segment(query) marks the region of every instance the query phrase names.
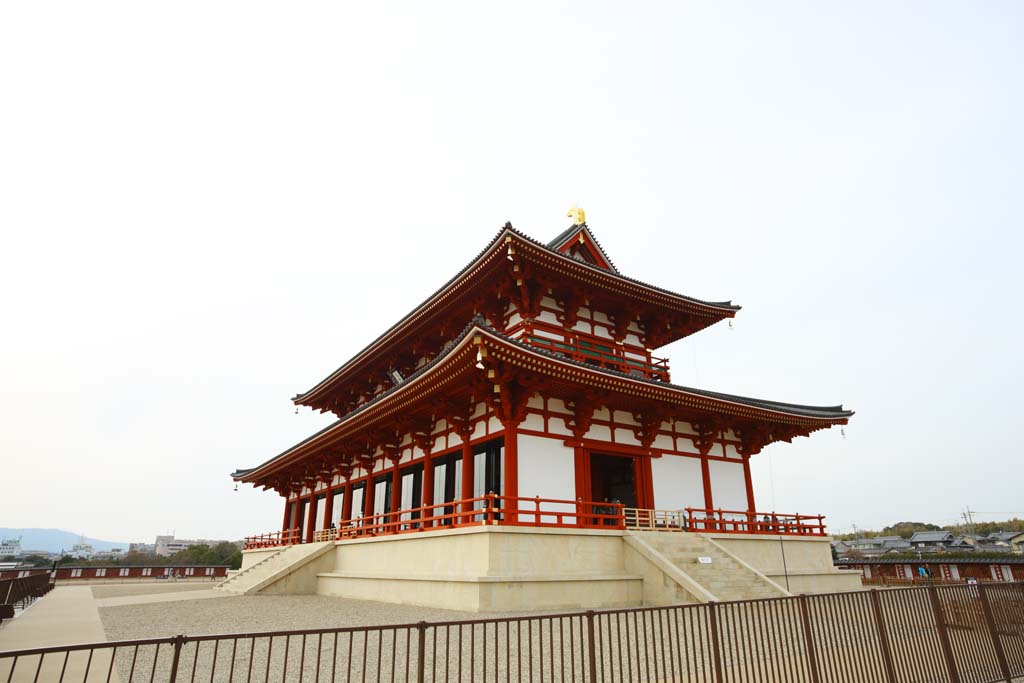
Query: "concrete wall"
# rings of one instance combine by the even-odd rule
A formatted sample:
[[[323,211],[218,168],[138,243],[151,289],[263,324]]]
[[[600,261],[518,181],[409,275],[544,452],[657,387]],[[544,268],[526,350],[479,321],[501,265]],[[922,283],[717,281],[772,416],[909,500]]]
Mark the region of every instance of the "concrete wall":
[[[647,556],[630,545],[625,533],[617,530],[565,529],[481,526],[342,541],[323,546],[323,554],[310,546],[295,548],[298,561],[295,570],[281,576],[260,592],[275,594],[318,594],[472,611],[525,611],[633,606],[645,604],[676,604],[701,601],[701,586],[679,579],[672,566]],[[829,538],[783,538],[790,592],[833,592],[860,589],[860,573],[839,571],[832,567]],[[730,534],[692,534],[709,540],[785,588],[785,581],[779,537]],[[244,552],[246,567],[267,550]]]
[[[334,569],[319,574],[319,594],[474,611],[508,611],[631,606],[642,602],[642,578],[626,572],[621,532],[613,531],[480,526],[447,531],[437,531],[419,536],[404,535],[337,542],[334,554]]]
[[[255,564],[264,560],[280,551],[279,547],[270,548],[250,549],[243,551],[242,556],[242,562],[240,570],[244,571]]]
[[[792,593],[819,593],[853,591],[862,589],[859,573],[841,571],[834,567],[830,547],[831,537],[805,537],[732,534],[710,534],[702,534],[719,544],[724,549],[758,570],[783,588],[787,588]]]

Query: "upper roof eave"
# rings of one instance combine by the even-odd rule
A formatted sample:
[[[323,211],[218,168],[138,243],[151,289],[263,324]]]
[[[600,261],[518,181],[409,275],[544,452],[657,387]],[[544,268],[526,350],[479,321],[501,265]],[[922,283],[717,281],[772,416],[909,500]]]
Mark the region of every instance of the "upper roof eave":
[[[720,302],[709,302],[679,294],[621,274],[617,270],[613,272],[575,260],[559,252],[554,248],[530,237],[512,227],[510,223],[506,223],[482,251],[454,276],[411,311],[346,362],[307,391],[295,395],[291,400],[300,406],[304,400],[312,397],[330,385],[347,370],[357,366],[361,360],[413,319],[433,302],[443,295],[479,262],[489,255],[494,249],[500,249],[507,236],[518,239],[540,248],[576,267],[588,269],[607,277],[612,277],[692,305],[719,310],[723,317],[731,317],[742,308],[730,301]]]

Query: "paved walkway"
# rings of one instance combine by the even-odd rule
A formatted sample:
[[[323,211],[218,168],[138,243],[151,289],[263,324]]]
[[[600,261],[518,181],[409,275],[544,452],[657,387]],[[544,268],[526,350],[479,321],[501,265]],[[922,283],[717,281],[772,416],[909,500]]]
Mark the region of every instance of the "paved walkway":
[[[0,651],[105,641],[106,638],[90,586],[58,586],[45,596],[38,600],[16,618],[0,625]],[[38,680],[57,680],[63,667],[66,680],[84,680],[87,664],[89,668],[88,681],[105,681],[110,661],[110,653],[103,653],[90,659],[85,652],[68,657],[66,664],[63,655],[48,655],[40,662],[39,657],[20,658],[11,683],[35,680],[38,667]],[[8,680],[12,660],[0,658],[0,679]],[[111,673],[111,683],[117,683],[116,673]]]
[[[16,618],[0,625],[0,651],[33,648],[58,645],[105,641],[106,637],[91,588],[87,586],[59,586],[37,601]]]

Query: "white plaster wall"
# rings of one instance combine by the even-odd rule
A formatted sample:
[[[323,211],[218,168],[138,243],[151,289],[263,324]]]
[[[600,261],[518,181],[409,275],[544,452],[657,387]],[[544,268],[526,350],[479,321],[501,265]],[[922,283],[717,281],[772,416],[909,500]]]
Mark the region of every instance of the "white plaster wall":
[[[542,310],[538,316],[538,320],[539,320],[553,324],[560,324],[556,316],[552,311]]]
[[[575,489],[575,473],[574,450],[564,445],[563,440],[528,435],[518,434],[518,470],[519,496],[527,498],[536,497],[572,501],[576,500]],[[541,509],[561,509],[567,511],[575,511],[575,505],[559,506],[550,505],[543,505]],[[533,515],[520,516],[523,522],[533,521]],[[543,520],[554,522],[554,518]],[[574,520],[565,520],[570,523]]]
[[[709,465],[713,502],[716,509],[743,511],[747,510],[747,500],[743,467],[741,463],[731,463],[711,460]]]
[[[655,500],[654,504],[657,509],[679,510],[687,507],[704,508],[703,486],[700,459],[665,454],[659,458],[651,459],[653,487]]]

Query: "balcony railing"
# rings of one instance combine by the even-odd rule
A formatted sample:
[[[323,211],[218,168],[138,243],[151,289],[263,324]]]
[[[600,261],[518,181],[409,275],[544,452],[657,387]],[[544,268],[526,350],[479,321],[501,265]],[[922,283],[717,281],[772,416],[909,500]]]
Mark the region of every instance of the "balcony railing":
[[[389,534],[422,533],[427,531],[477,526],[511,526],[634,530],[804,536],[826,536],[824,516],[691,508],[668,510],[629,508],[617,503],[514,497],[487,494],[476,498],[447,501],[430,505],[344,520],[328,529],[317,530],[312,536],[314,543]],[[298,528],[245,538],[245,549],[283,546],[304,542]]]
[[[284,546],[296,544],[301,542],[300,529],[295,528],[279,531],[271,532],[245,537],[244,542],[244,549],[246,550],[262,548]]]
[[[562,341],[531,333],[523,339],[526,343],[566,357],[572,360],[619,371],[628,374],[666,382],[670,381],[668,360],[649,356],[644,350],[637,349],[632,355],[646,357],[640,358],[630,356],[631,347],[625,347],[610,340],[590,335],[575,333],[568,333],[565,329],[533,321],[534,331],[540,329],[564,336]]]
[[[476,498],[455,500],[409,509],[341,521],[334,530],[337,540],[387,534],[411,533],[483,525],[520,526],[566,528],[624,529],[624,507],[620,504],[538,498],[525,498],[487,494]]]
[[[657,510],[633,508],[626,508],[624,512],[626,528],[633,530],[678,531],[749,534],[825,536],[824,516],[757,512],[714,509],[686,508],[682,510]]]

